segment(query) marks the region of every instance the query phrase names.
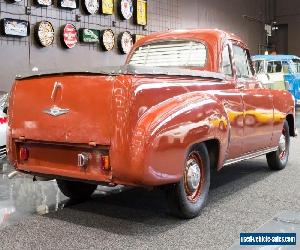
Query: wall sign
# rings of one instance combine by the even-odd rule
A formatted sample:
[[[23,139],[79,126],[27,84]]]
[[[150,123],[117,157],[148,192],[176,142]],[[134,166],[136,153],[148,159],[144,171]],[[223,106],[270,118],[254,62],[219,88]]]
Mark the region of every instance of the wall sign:
[[[114,0],[100,0],[100,5],[101,13],[103,14],[112,15],[114,11]]]
[[[107,51],[111,51],[114,48],[115,44],[115,37],[114,33],[111,29],[108,29],[101,31],[100,40],[100,44],[103,50]]]
[[[84,28],[79,30],[79,38],[80,42],[87,43],[97,43],[101,40],[99,38],[100,34],[100,31],[95,29],[88,29]]]
[[[84,9],[87,14],[92,14],[92,15],[96,14],[99,10],[99,1],[97,0],[83,0],[82,4]]]
[[[13,19],[7,18],[3,18],[5,19],[1,19],[0,23],[1,31],[2,34],[7,36],[11,36],[26,37],[30,34],[29,22],[28,21]]]
[[[122,19],[127,20],[129,20],[133,15],[133,4],[132,0],[119,0],[118,5],[118,11]]]
[[[50,22],[46,21],[42,21],[36,25],[35,30],[35,36],[39,44],[44,47],[48,47],[52,45],[54,41],[55,36],[54,32],[54,28],[52,24]]]
[[[135,15],[135,23],[139,25],[147,25],[147,1],[145,0],[134,0],[136,1],[135,4],[134,17]]]
[[[124,54],[128,54],[130,51],[133,45],[133,39],[131,33],[127,31],[120,33],[118,37],[118,47],[121,53]]]
[[[78,33],[76,27],[72,24],[69,23],[64,26],[62,30],[62,39],[63,43],[66,47],[70,49],[75,47],[78,41]]]
[[[35,2],[37,5],[47,7],[52,5],[52,0],[35,0]]]
[[[78,7],[78,0],[58,0],[58,6],[62,8],[73,9],[77,9]]]

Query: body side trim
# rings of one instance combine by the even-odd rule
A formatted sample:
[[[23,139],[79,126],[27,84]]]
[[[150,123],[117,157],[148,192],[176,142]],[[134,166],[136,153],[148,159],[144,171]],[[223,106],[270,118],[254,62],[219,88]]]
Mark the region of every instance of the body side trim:
[[[232,164],[237,163],[242,161],[247,160],[258,157],[262,155],[276,151],[277,151],[278,147],[273,147],[275,148],[270,148],[259,151],[245,155],[242,156],[237,158],[233,159],[226,160],[223,166],[227,166]]]

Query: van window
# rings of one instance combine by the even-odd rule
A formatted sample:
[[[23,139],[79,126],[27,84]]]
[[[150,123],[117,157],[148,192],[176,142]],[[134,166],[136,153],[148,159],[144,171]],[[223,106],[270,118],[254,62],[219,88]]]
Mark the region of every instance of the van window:
[[[295,73],[300,73],[300,59],[293,59],[291,65],[292,71]]]
[[[258,61],[254,61],[255,72],[259,74],[259,73],[263,73],[265,72],[264,65],[264,60],[256,60]]]
[[[269,61],[267,67],[267,73],[278,73],[282,72],[282,62],[280,61]]]

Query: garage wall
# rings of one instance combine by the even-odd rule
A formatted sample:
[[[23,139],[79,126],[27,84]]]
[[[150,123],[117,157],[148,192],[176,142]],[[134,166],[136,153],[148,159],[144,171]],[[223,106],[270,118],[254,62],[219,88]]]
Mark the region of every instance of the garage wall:
[[[95,16],[89,16],[84,13],[81,7],[79,9],[70,11],[57,8],[56,5],[46,8],[36,7],[31,0],[24,0],[19,3],[11,3],[7,0],[0,0],[0,18],[13,18],[27,20],[31,23],[31,35],[27,38],[9,38],[0,36],[0,90],[9,90],[14,77],[18,73],[37,67],[41,70],[65,68],[75,64],[81,67],[99,67],[109,65],[120,65],[124,63],[125,56],[119,54],[117,48],[111,52],[104,52],[96,45],[79,44],[73,49],[64,49],[60,41],[60,27],[68,22],[74,23],[77,28],[92,28],[99,29],[112,28],[117,35],[124,30],[128,30],[134,34],[148,34],[152,32],[183,28],[218,28],[233,32],[243,38],[249,45],[253,53],[258,52],[258,44],[264,42],[264,37],[263,24],[258,21],[264,19],[265,7],[264,1],[260,0],[253,0],[249,1],[239,0],[209,0],[148,0],[148,24],[146,28],[134,25],[133,20],[127,21],[121,21],[117,14],[110,16],[97,15]],[[40,48],[35,41],[33,34],[35,24],[42,20],[46,20],[51,21],[55,28],[56,32],[56,39],[54,45],[49,48]],[[25,12],[26,5],[31,7],[31,14],[26,16]],[[81,22],[76,22],[76,15],[81,15]],[[247,15],[252,18],[243,18],[242,15]],[[115,26],[111,27],[114,22]]]
[[[289,54],[292,54],[300,56],[300,37],[299,33],[300,21],[300,4],[299,0],[276,0],[276,7],[275,20],[280,24],[288,24],[288,48]]]

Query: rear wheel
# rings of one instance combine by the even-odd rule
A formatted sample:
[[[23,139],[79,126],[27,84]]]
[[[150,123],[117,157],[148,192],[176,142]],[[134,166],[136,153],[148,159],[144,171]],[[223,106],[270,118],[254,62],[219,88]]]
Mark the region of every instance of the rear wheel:
[[[279,141],[278,150],[267,154],[266,156],[269,168],[273,170],[281,170],[285,168],[288,162],[289,154],[290,139],[289,130],[289,126],[287,121],[285,121],[284,124],[281,136]]]
[[[91,196],[96,189],[97,187],[97,185],[81,182],[74,181],[70,181],[57,179],[57,183],[60,190],[64,195],[72,199],[80,200],[87,199]]]
[[[176,184],[170,185],[167,187],[167,191],[169,206],[171,213],[181,218],[190,219],[198,216],[202,209],[205,205],[208,195],[209,188],[210,184],[210,166],[209,155],[205,144],[199,144],[199,145],[192,147],[187,156],[185,163],[183,176],[180,182]]]

